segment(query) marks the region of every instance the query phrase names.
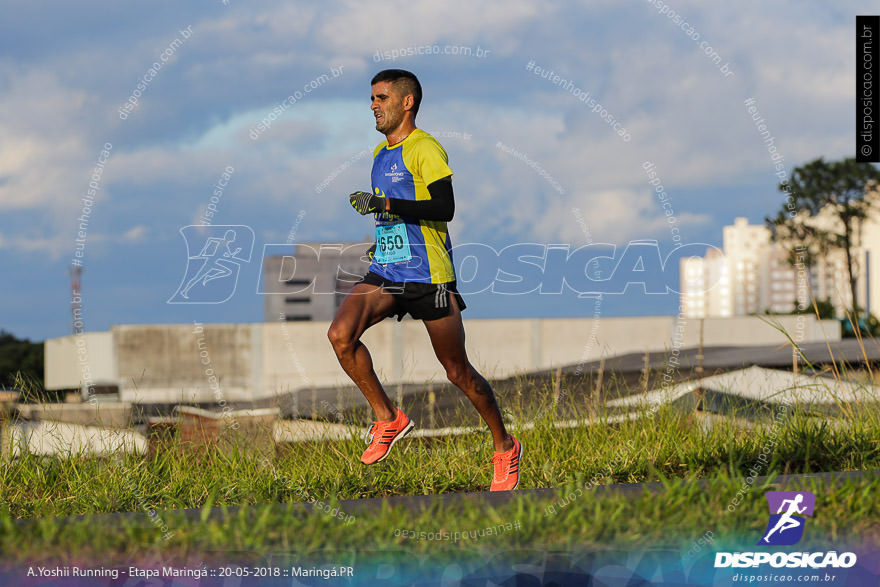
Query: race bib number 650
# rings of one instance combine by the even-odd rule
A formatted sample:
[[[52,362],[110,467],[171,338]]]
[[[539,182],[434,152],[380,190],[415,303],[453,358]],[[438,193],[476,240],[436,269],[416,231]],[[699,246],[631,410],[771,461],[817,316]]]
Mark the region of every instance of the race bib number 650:
[[[410,260],[412,258],[405,223],[400,223],[396,224],[376,227],[376,261],[381,264],[393,263]]]

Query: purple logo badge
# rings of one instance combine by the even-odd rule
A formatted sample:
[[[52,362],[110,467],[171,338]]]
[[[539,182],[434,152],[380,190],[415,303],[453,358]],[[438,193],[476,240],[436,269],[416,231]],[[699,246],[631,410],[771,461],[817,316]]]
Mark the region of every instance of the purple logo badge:
[[[802,538],[805,524],[805,516],[812,516],[816,500],[815,495],[808,491],[775,491],[764,494],[769,506],[770,516],[766,531],[758,544],[779,546],[794,545]]]

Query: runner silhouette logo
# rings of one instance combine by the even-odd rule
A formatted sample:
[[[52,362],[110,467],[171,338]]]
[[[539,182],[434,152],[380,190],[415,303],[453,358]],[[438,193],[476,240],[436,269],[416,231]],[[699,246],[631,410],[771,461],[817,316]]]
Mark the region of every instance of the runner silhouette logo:
[[[250,261],[255,239],[253,231],[250,227],[242,225],[191,225],[179,229],[187,247],[187,265],[180,285],[167,303],[172,304],[215,304],[224,302],[232,297],[236,287],[241,265]]]
[[[815,495],[808,491],[777,491],[765,493],[770,513],[767,528],[758,543],[760,545],[769,545],[782,546],[793,545],[800,541],[803,535],[806,520],[805,516],[812,516],[816,500]]]

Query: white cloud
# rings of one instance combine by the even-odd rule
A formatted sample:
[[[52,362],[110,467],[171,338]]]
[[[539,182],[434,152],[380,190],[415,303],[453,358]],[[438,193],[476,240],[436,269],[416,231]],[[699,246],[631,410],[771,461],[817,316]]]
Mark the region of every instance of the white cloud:
[[[353,0],[347,0],[319,26],[318,42],[331,50],[348,54],[372,55],[378,50],[403,49],[444,42],[456,42],[469,46],[477,39],[488,39],[490,50],[503,55],[522,44],[512,33],[525,29],[535,18],[547,18],[556,13],[550,4],[539,5],[525,0],[517,0],[501,3],[483,3],[462,0],[440,3],[426,1],[390,0],[379,5]]]
[[[663,243],[671,243],[673,234],[670,228],[675,227],[687,235],[687,228],[710,223],[711,218],[704,214],[675,211],[673,224],[669,222],[661,207],[646,190],[621,190],[607,190],[589,194],[574,194],[551,203],[538,214],[534,221],[534,236],[548,242],[579,243],[590,242],[620,244],[633,240],[646,239],[655,239]]]
[[[596,239],[663,238],[665,217],[649,196],[641,163],[653,160],[670,194],[683,187],[726,185],[771,169],[766,150],[741,101],[755,96],[790,169],[809,158],[847,155],[852,143],[850,105],[852,22],[822,9],[815,13],[755,3],[704,9],[701,4],[682,1],[676,6],[736,72],[726,79],[696,43],[647,3],[632,8],[605,1],[588,7],[537,5],[521,0],[505,3],[448,2],[444,4],[393,0],[380,6],[351,1],[339,5],[278,3],[258,11],[234,4],[204,16],[176,16],[149,27],[135,27],[121,56],[77,43],[71,55],[54,54],[48,45],[38,66],[26,71],[0,61],[0,209],[7,211],[47,210],[44,221],[25,234],[19,226],[3,226],[7,245],[64,252],[72,247],[72,225],[101,144],[118,133],[94,220],[111,218],[115,226],[132,226],[130,215],[143,215],[128,238],[139,238],[188,221],[206,205],[218,172],[231,163],[237,172],[219,208],[224,222],[232,209],[309,209],[306,232],[332,234],[345,201],[332,199],[369,179],[366,159],[339,174],[328,191],[316,195],[313,188],[356,151],[370,149],[381,137],[372,131],[366,99],[355,94],[354,80],[375,69],[374,51],[433,44],[484,45],[493,51],[491,59],[463,61],[454,57],[410,59],[433,84],[419,121],[426,129],[470,134],[471,138],[442,137],[454,167],[460,218],[485,233],[512,237],[580,239],[581,229],[570,217],[572,208],[582,209]],[[143,109],[121,124],[114,112],[132,84],[180,28],[191,21],[195,33],[145,95]],[[248,129],[293,90],[336,63],[345,63],[345,75],[290,108],[257,142],[247,137]],[[621,121],[634,138],[625,144],[601,118],[569,92],[524,70],[530,58],[567,76]],[[710,224],[706,210],[680,209],[676,214],[682,224]],[[535,167],[494,147],[498,140],[528,156]],[[212,101],[200,110],[186,98],[196,92]],[[625,36],[604,32],[624,24],[633,29]],[[156,121],[162,129],[138,127],[144,120]],[[148,202],[131,201],[134,193],[148,193]],[[561,226],[553,214],[563,214],[569,221]],[[566,190],[559,195],[549,178]]]
[[[124,232],[121,239],[124,242],[139,242],[143,241],[145,236],[147,232],[147,228],[143,225],[137,225]]]
[[[33,72],[22,73],[10,67],[0,73],[10,79],[8,89],[0,93],[0,209],[9,210],[43,207],[69,209],[75,204],[77,191],[87,186],[89,172],[98,151],[89,152],[90,137],[82,111],[90,100],[86,92],[64,86],[53,73]]]

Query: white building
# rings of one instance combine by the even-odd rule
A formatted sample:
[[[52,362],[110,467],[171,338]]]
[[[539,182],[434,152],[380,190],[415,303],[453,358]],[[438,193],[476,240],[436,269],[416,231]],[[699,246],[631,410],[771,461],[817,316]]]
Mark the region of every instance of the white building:
[[[852,305],[845,255],[841,250],[833,251],[816,261],[811,268],[789,262],[789,252],[780,244],[771,242],[770,230],[764,225],[750,225],[747,218],[738,217],[732,226],[723,227],[722,254],[716,249],[709,250],[705,257],[683,258],[680,263],[681,302],[685,317],[693,318],[738,316],[765,313],[790,313],[796,305],[810,305],[813,300],[830,300],[841,317]],[[870,256],[870,249],[880,251],[880,223],[868,222],[861,228],[859,238],[862,246],[853,251],[858,262],[857,291],[859,305],[873,311],[880,308],[880,287],[870,288],[870,276],[880,274],[879,255]]]

